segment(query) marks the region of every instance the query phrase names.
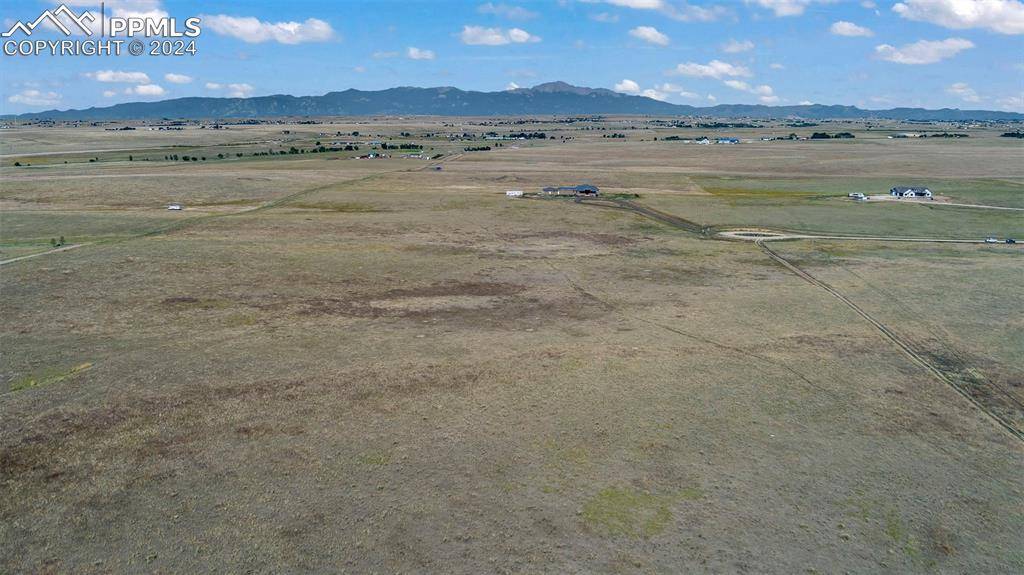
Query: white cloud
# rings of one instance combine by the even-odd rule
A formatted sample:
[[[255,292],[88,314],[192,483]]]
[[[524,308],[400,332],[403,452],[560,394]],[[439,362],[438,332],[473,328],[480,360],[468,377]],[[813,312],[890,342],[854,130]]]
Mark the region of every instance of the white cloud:
[[[140,72],[132,72],[109,70],[101,70],[103,71],[89,72],[85,73],[85,76],[96,81],[107,83],[127,83],[146,84],[150,83],[150,78],[146,73]]]
[[[765,85],[751,86],[746,82],[738,80],[725,80],[723,83],[727,86],[734,89],[756,95],[762,103],[768,104],[778,102],[779,98],[775,95],[772,87]]]
[[[203,29],[209,29],[216,33],[233,37],[248,43],[258,43],[273,41],[283,44],[298,44],[308,42],[321,42],[333,39],[335,34],[330,24],[320,19],[310,18],[301,23],[292,21],[282,22],[266,22],[253,17],[237,17],[225,15],[201,15]]]
[[[166,90],[160,86],[155,84],[141,84],[141,85],[130,87],[124,90],[125,94],[138,96],[155,97],[166,95]]]
[[[866,9],[873,9],[877,8],[877,3],[872,0],[864,0],[860,2],[861,6]]]
[[[209,82],[204,85],[209,90],[217,91],[222,90],[227,90],[226,96],[236,98],[246,98],[250,96],[254,89],[254,87],[246,83],[232,83],[226,84]]]
[[[619,20],[619,16],[617,15],[610,14],[606,12],[601,12],[590,16],[590,19],[598,22],[607,23],[617,23]]]
[[[486,45],[491,46],[504,45],[512,43],[527,43],[540,42],[541,38],[533,35],[524,30],[517,28],[511,28],[506,31],[501,28],[487,28],[480,26],[475,26],[465,25],[459,36],[463,43],[469,45]]]
[[[409,47],[407,50],[407,57],[414,60],[435,60],[435,54],[432,50],[422,49],[414,47]]]
[[[1011,111],[1024,112],[1024,94],[1017,96],[1011,96],[998,99],[997,104],[1004,110]]]
[[[671,75],[680,75],[703,78],[710,78],[721,79],[724,77],[747,77],[751,76],[750,70],[743,66],[734,65],[729,63],[717,60],[713,60],[707,64],[701,64],[692,62],[679,64],[673,69],[668,72]]]
[[[641,90],[637,82],[629,79],[624,79],[620,82],[615,84],[613,88],[615,91],[630,94],[638,94]]]
[[[751,50],[755,47],[754,43],[748,40],[742,41],[738,41],[734,39],[730,39],[729,41],[721,46],[722,51],[728,53],[739,53]]]
[[[663,7],[665,3],[663,0],[605,0],[607,4],[636,9],[659,9]]]
[[[681,87],[670,83],[664,83],[650,88],[642,89],[638,83],[629,79],[624,79],[614,85],[614,90],[618,92],[646,97],[661,101],[667,101],[669,97],[674,94],[686,98],[699,98],[699,95],[688,91]]]
[[[876,46],[875,51],[877,56],[884,60],[902,64],[918,65],[935,63],[952,57],[964,50],[973,48],[974,44],[968,40],[960,38],[950,38],[940,41],[931,41],[923,40],[897,48],[887,44]]]
[[[517,28],[511,28],[508,32],[508,36],[511,41],[515,43],[538,42],[542,39],[532,35],[524,30]]]
[[[401,54],[397,51],[376,51],[372,53],[372,58],[377,59],[381,59],[394,58],[399,56]]]
[[[246,98],[250,96],[254,89],[250,84],[244,83],[233,83],[227,85],[229,97],[240,98]]]
[[[805,106],[809,106],[814,105],[814,102],[806,100],[804,100],[799,102],[799,105]]]
[[[748,5],[752,3],[771,10],[776,17],[798,16],[803,14],[809,5],[818,2],[828,2],[832,0],[745,0]]]
[[[771,63],[769,67],[774,70],[781,70],[786,69],[784,65],[780,63]]]
[[[366,68],[363,66],[356,66],[352,68],[353,71],[357,73],[362,73],[366,72]]]
[[[164,75],[164,79],[170,83],[179,84],[187,84],[192,82],[193,78],[187,75],[172,73],[168,73]]]
[[[668,96],[666,93],[655,88],[650,88],[642,91],[640,95],[649,98],[661,101],[665,101]]]
[[[44,92],[34,89],[27,89],[8,97],[7,102],[29,106],[54,106],[59,104],[62,98],[60,94],[52,91]]]
[[[506,90],[508,91],[515,90],[519,89],[520,87],[517,83],[510,81],[506,86]]]
[[[675,20],[687,22],[709,22],[714,21],[729,13],[727,9],[720,6],[705,7],[692,5],[684,0],[669,2],[665,0],[603,0],[604,3],[616,6],[641,10],[653,10]]]
[[[118,92],[111,90],[106,90],[101,94],[106,98],[112,98],[116,96]]]
[[[851,37],[869,37],[875,34],[869,29],[848,21],[836,21],[831,25],[830,30],[831,34],[835,35]]]
[[[946,92],[959,98],[967,102],[979,102],[981,99],[977,92],[966,83],[962,82],[958,82],[947,87]]]
[[[681,97],[691,99],[696,99],[701,97],[697,94],[686,90],[682,87],[671,83],[664,83],[654,88],[661,92],[676,94]]]
[[[477,11],[482,14],[489,14],[512,20],[524,21],[536,18],[538,14],[522,7],[503,4],[495,4],[488,2],[479,6]]]
[[[717,100],[717,98],[713,95],[712,94],[708,94],[706,97],[708,101],[712,102],[716,102]]]
[[[928,22],[952,29],[981,28],[1004,34],[1024,34],[1024,2],[1017,0],[905,0],[894,5],[892,10],[905,19]]]
[[[670,41],[669,37],[652,26],[639,26],[630,30],[629,34],[634,37],[649,43],[661,46],[667,46]]]

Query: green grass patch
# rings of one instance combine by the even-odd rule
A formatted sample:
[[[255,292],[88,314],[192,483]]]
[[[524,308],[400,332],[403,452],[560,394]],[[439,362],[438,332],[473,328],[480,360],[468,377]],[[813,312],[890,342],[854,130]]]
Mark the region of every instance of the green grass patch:
[[[357,458],[357,460],[360,464],[373,467],[381,467],[387,465],[391,459],[391,454],[384,452],[369,452],[361,454]]]
[[[629,488],[610,487],[598,492],[584,504],[582,512],[583,521],[590,529],[607,536],[621,536],[639,538],[649,538],[662,533],[674,518],[669,506],[679,500],[693,500],[702,497],[703,493],[699,488],[685,488],[674,494],[666,495],[658,495]]]
[[[312,209],[324,211],[347,213],[373,213],[387,211],[370,204],[355,202],[341,202],[337,203],[331,202],[302,202],[296,203],[286,204],[290,207],[302,209]]]
[[[85,362],[74,366],[68,369],[60,368],[51,368],[38,373],[32,374],[12,381],[9,387],[11,392],[21,391],[26,389],[58,383],[92,368],[93,364],[89,362]]]

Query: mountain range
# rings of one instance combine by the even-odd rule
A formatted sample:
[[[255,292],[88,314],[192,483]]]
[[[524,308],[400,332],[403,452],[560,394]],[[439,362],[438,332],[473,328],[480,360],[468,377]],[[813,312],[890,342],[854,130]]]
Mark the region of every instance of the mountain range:
[[[1024,113],[980,110],[901,108],[868,110],[850,106],[817,104],[788,106],[725,104],[706,107],[673,104],[642,96],[618,93],[608,89],[579,87],[562,82],[549,82],[532,87],[495,92],[466,91],[452,87],[400,87],[376,91],[350,89],[317,96],[276,95],[244,98],[187,97],[154,102],[135,102],[77,110],[57,110],[2,116],[2,119],[103,120],[152,119],[227,119],[284,116],[361,116],[386,115],[477,116],[565,115],[598,114],[674,116],[699,116],[719,118],[885,119],[928,121],[999,121],[1024,120]]]

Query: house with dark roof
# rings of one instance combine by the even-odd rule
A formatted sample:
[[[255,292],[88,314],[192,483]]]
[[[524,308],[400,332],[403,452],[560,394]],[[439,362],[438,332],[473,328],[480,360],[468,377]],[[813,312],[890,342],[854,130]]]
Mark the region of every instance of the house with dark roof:
[[[552,195],[590,196],[595,196],[599,195],[599,188],[595,186],[587,184],[580,184],[582,185],[570,186],[561,186],[555,187],[551,186],[543,188],[542,190],[545,194]]]

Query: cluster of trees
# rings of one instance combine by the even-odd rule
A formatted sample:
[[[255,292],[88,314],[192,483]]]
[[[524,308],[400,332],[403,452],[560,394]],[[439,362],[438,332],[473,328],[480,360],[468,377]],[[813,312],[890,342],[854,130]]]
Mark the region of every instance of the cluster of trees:
[[[1019,131],[1001,133],[1001,137],[1005,137],[1014,138],[1024,139],[1024,132]]]
[[[608,135],[609,134],[603,135],[601,136],[604,138],[615,138],[622,139],[626,138],[626,135],[621,133],[615,133]]]
[[[970,136],[968,134],[958,133],[952,133],[944,132],[940,133],[927,135],[924,137],[941,138],[966,138]]]
[[[507,136],[511,138],[524,139],[547,139],[547,135],[542,132],[521,132],[519,133],[511,133]]]
[[[810,139],[850,139],[855,137],[852,133],[848,132],[841,132],[831,135],[825,132],[814,132],[810,137]]]
[[[470,147],[466,147],[465,146],[464,151],[468,152],[481,151],[490,151],[492,148],[489,146],[472,146]]]

